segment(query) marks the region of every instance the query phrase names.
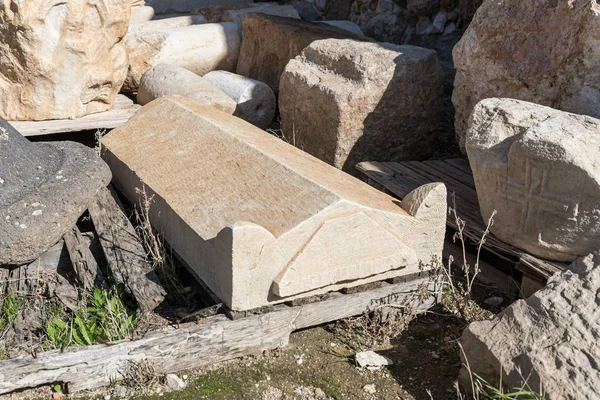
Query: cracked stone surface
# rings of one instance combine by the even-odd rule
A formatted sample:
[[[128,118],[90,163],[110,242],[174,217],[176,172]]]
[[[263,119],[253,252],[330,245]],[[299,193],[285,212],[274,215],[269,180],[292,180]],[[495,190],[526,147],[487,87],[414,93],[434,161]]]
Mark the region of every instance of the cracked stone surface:
[[[85,211],[99,189],[109,183],[111,175],[107,165],[98,157],[92,149],[78,143],[70,142],[31,143],[4,120],[0,119],[0,250],[0,265],[20,265],[33,261],[57,242],[74,225],[81,214]]]

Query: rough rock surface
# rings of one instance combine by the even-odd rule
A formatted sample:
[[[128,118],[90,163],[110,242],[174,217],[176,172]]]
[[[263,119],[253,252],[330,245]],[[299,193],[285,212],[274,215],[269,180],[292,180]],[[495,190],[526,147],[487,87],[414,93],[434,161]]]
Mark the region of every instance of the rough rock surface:
[[[492,320],[472,323],[463,334],[461,342],[472,372],[497,385],[501,374],[504,385],[510,389],[522,387],[525,381],[531,390],[544,393],[547,400],[570,399],[597,399],[600,380],[600,368],[597,363],[600,358],[600,309],[598,305],[598,294],[600,290],[600,254],[596,252],[574,262],[568,270],[553,276],[545,287],[525,300],[519,300]],[[462,385],[470,387],[469,372],[463,367],[460,377]]]
[[[0,118],[0,265],[20,265],[33,261],[57,242],[69,231],[94,198],[98,190],[110,182],[111,175],[107,166],[90,148],[74,142],[31,143],[5,121]]]
[[[262,82],[225,71],[212,71],[204,76],[203,78],[213,84],[236,102],[237,106],[233,114],[245,120],[262,129],[266,129],[272,121],[275,115],[277,103],[276,97],[270,87]]]
[[[407,10],[411,13],[418,16],[432,16],[436,14],[440,7],[440,0],[407,0]]]
[[[127,69],[127,55],[122,40],[128,29],[130,14],[130,0],[109,0],[95,4],[85,0],[54,1],[44,0],[0,1],[0,104],[0,116],[10,120],[37,120],[73,118],[108,110],[112,107],[115,97],[124,81]]]
[[[154,16],[154,8],[147,6],[139,6],[137,7],[132,7],[131,14],[130,25],[148,22],[152,20]]]
[[[419,259],[427,263],[442,251],[446,214],[446,191],[443,184],[435,183],[417,188],[400,203],[392,198],[240,119],[182,97],[161,97],[139,110],[132,119],[103,138],[105,157],[115,176],[114,182],[124,195],[137,204],[140,194],[134,190],[143,182],[149,195],[155,196],[150,212],[152,225],[165,234],[164,238],[214,292],[223,301],[234,310],[246,310],[296,297],[303,297],[397,276],[411,276],[420,271]]]
[[[331,20],[329,21],[319,21],[317,22],[333,26],[341,29],[347,31],[354,33],[361,36],[364,36],[364,34],[360,28],[356,23],[350,21],[344,20]]]
[[[174,95],[178,95],[192,99],[204,105],[212,107],[232,115],[236,109],[237,105],[236,101],[230,97],[216,86],[209,81],[183,68],[172,65],[161,64],[151,68],[142,76],[137,96],[138,103],[144,105],[162,96]]]
[[[490,231],[500,239],[540,257],[562,261],[571,261],[600,248],[600,165],[597,160],[600,153],[600,120],[589,117],[567,113],[531,103],[509,99],[485,99],[476,106],[470,119],[466,147],[474,177],[482,215],[485,220],[489,219],[493,211],[498,211]]]
[[[185,68],[200,76],[217,69],[231,71],[235,70],[240,49],[240,40],[235,23],[212,23],[165,29],[149,30],[145,28],[137,28],[128,34],[125,40],[129,57],[129,68],[123,88],[124,91],[136,91],[142,76],[150,67],[160,64],[170,64]],[[160,23],[163,21],[151,21],[142,25]],[[190,17],[192,22],[195,17]]]
[[[453,52],[456,69],[456,77],[453,95],[453,103],[456,110],[456,134],[463,151],[468,118],[475,105],[482,99],[493,97],[503,97],[529,101],[569,112],[600,117],[600,5],[595,1],[549,0],[524,1],[520,0],[487,1],[482,4],[469,27]]]
[[[238,28],[238,31],[241,36],[242,33],[244,15],[251,13],[260,13],[268,15],[273,15],[297,19],[301,19],[295,8],[290,5],[281,5],[268,3],[253,4],[252,7],[230,10],[225,12],[222,18],[222,22],[234,22]]]
[[[147,0],[146,4],[153,7],[157,15],[158,14],[190,13],[200,8],[211,7],[227,6],[246,5],[252,2],[252,0]]]
[[[287,137],[293,137],[297,147],[332,165],[352,173],[356,164],[362,161],[382,161],[420,159],[430,155],[435,138],[435,131],[439,125],[443,103],[443,74],[435,51],[417,47],[334,39],[314,41],[300,56],[290,61],[282,75],[279,93],[279,105],[282,122],[282,130]]]
[[[326,24],[314,23],[288,18],[259,14],[245,14],[243,21],[243,38],[237,66],[237,74],[267,83],[276,94],[279,88],[279,79],[288,62],[301,53],[303,49],[315,40],[331,38],[347,38],[365,41],[369,39]]]

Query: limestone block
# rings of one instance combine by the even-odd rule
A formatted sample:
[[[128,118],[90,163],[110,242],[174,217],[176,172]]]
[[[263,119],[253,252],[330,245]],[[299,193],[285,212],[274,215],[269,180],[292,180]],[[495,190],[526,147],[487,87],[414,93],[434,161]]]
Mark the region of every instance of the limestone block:
[[[456,76],[452,100],[456,111],[455,124],[457,139],[463,150],[469,115],[480,100],[487,98],[511,98],[533,102],[565,111],[600,118],[600,5],[595,1],[574,2],[569,0],[541,0],[537,1],[505,0],[506,1],[484,1],[462,38],[453,51]]]
[[[294,19],[260,14],[246,14],[243,19],[243,38],[237,66],[237,73],[266,83],[277,94],[279,87],[279,81],[281,74],[289,61],[300,54],[304,48],[314,41],[329,38],[347,38],[365,41],[370,39],[342,30],[336,27]]]
[[[229,6],[240,5],[246,5],[253,2],[253,0],[147,0],[146,4],[153,7],[157,15],[158,14],[187,13],[192,12],[200,8],[207,7]]]
[[[0,116],[9,120],[40,120],[73,118],[109,110],[125,78],[127,67],[127,55],[122,40],[129,24],[130,12],[130,0],[108,0],[97,4],[84,0],[57,1],[41,0],[0,2],[0,102]]]
[[[233,114],[236,109],[237,104],[235,100],[230,97],[216,86],[209,81],[183,68],[172,65],[160,64],[151,68],[142,76],[137,95],[138,103],[144,105],[162,96],[174,95],[178,95],[192,99],[204,105],[213,107],[229,114]]]
[[[321,23],[329,25],[334,26],[343,30],[351,32],[362,36],[364,35],[362,31],[359,26],[355,23],[350,21],[344,20],[330,20],[328,21],[319,21],[319,23]]]
[[[446,207],[446,191],[443,184],[426,185],[409,194],[401,203],[242,120],[182,97],[163,97],[143,107],[128,123],[104,136],[105,158],[114,173],[114,182],[126,197],[137,204],[139,193],[134,189],[144,184],[148,195],[155,195],[150,211],[152,225],[164,234],[164,238],[210,288],[232,309],[243,310],[399,275],[410,275],[419,271],[418,259],[428,263],[433,255],[441,255],[445,229]]]
[[[467,135],[467,150],[474,177],[483,218],[487,221],[495,209],[498,213],[490,230],[500,239],[540,257],[562,261],[571,261],[600,247],[600,166],[597,161],[600,150],[600,120],[568,113],[531,103],[509,99],[485,99],[476,106],[471,118]]]
[[[268,128],[274,118],[277,104],[275,96],[272,90],[264,83],[232,73],[224,71],[213,71],[202,77],[211,83],[222,91],[237,103],[237,108],[233,115],[237,116],[262,129]]]
[[[301,18],[294,7],[290,5],[281,5],[270,3],[263,3],[261,4],[257,4],[246,8],[229,10],[224,13],[222,20],[222,22],[232,22],[237,25],[239,34],[242,35],[243,16],[249,13],[261,13],[267,15],[272,15],[297,19]]]
[[[147,6],[141,6],[137,7],[132,7],[131,12],[130,24],[135,24],[144,23],[152,20],[154,16],[154,8]]]
[[[501,377],[506,389],[512,390],[526,386],[539,393],[544,393],[547,400],[582,399],[597,399],[600,380],[600,370],[597,361],[600,357],[600,345],[597,339],[600,332],[600,310],[597,303],[600,290],[600,254],[595,252],[572,263],[569,269],[552,277],[546,286],[527,299],[517,301],[492,320],[472,323],[463,333],[461,343],[472,372],[497,386]],[[464,386],[471,387],[468,371],[463,367],[459,378]]]
[[[330,164],[353,174],[356,163],[363,161],[381,161],[419,159],[430,155],[437,127],[441,118],[443,93],[443,73],[438,61],[435,51],[417,47],[334,39],[314,41],[297,57],[289,62],[281,78],[279,104],[283,131],[286,137],[293,137],[296,146]]]
[[[180,16],[160,19],[131,24],[125,40],[129,41],[132,35],[138,35],[135,40],[138,41],[140,40],[139,36],[141,32],[150,32],[162,31],[167,29],[183,27],[194,25],[203,24],[207,22],[205,17],[201,15],[190,15],[186,16]]]
[[[148,31],[144,29],[131,31],[126,38],[126,43],[129,56],[129,68],[123,91],[137,91],[141,77],[150,67],[160,64],[170,64],[182,67],[200,75],[219,69],[229,71],[235,71],[240,48],[240,39],[238,35],[236,25],[232,23],[219,23],[215,24],[206,24]]]
[[[110,182],[111,176],[109,168],[90,148],[75,142],[30,142],[4,120],[0,118],[0,267],[8,265],[22,265],[35,260],[59,241],[73,226],[93,201],[98,190]]]

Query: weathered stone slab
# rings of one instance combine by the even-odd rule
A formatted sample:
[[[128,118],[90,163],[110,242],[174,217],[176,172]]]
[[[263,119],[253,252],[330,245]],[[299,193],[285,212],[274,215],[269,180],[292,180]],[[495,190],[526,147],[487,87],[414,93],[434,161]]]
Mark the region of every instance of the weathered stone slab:
[[[129,55],[129,68],[123,88],[124,91],[136,91],[142,76],[150,67],[160,64],[170,64],[185,68],[198,75],[202,75],[217,69],[229,71],[235,71],[240,47],[240,41],[236,25],[232,23],[219,23],[217,24],[204,24],[165,29],[151,30],[137,28],[128,34],[125,41]],[[166,20],[150,21],[145,24],[162,23]]]
[[[472,323],[463,334],[461,341],[471,371],[497,386],[501,376],[504,385],[511,390],[523,387],[544,394],[547,400],[568,399],[597,399],[600,382],[600,368],[597,361],[600,357],[600,346],[598,340],[600,333],[600,309],[598,305],[598,293],[600,289],[600,254],[596,252],[576,261],[568,270],[552,277],[546,286],[526,300],[519,300],[492,320]],[[464,367],[460,374],[461,382],[467,387],[471,387],[468,371]]]
[[[204,105],[212,107],[232,115],[236,109],[237,105],[236,101],[230,97],[216,86],[209,81],[183,68],[172,65],[160,64],[149,69],[142,77],[137,95],[137,99],[140,104],[144,105],[162,96],[174,95],[178,95],[192,99]]]
[[[237,25],[239,34],[242,35],[243,19],[244,15],[251,13],[261,13],[267,15],[272,15],[297,19],[301,19],[295,8],[290,5],[281,5],[270,3],[259,3],[246,8],[229,10],[224,13],[222,18],[222,22],[232,22]]]
[[[531,103],[509,99],[485,99],[476,106],[470,120],[466,146],[475,181],[482,217],[487,221],[495,209],[497,213],[491,231],[500,239],[540,257],[560,261],[571,261],[600,247],[600,166],[597,161],[600,150],[600,120],[559,111]]]
[[[105,157],[115,175],[114,182],[130,200],[137,203],[139,194],[134,188],[144,186],[149,195],[155,195],[150,211],[153,226],[163,233],[166,240],[216,294],[232,309],[241,310],[396,276],[419,272],[419,259],[429,263],[432,256],[441,254],[445,227],[446,197],[444,184],[431,184],[417,189],[401,203],[242,120],[181,97],[163,97],[143,107],[125,126],[114,130],[104,138]]]
[[[237,116],[262,129],[268,128],[274,118],[277,104],[277,100],[272,90],[264,83],[232,73],[224,71],[213,71],[202,77],[206,80],[209,81],[237,103],[237,107],[233,115]]]
[[[345,38],[366,41],[372,40],[332,26],[288,18],[258,14],[246,14],[243,19],[243,38],[236,73],[267,83],[277,95],[279,87],[279,79],[289,61],[300,54],[304,48],[316,40],[331,38]]]
[[[109,110],[125,78],[127,67],[127,56],[122,40],[127,31],[130,15],[130,0],[112,0],[94,4],[84,0],[73,0],[60,2],[45,0],[0,2],[0,116],[9,120],[39,120],[72,118]]]
[[[128,32],[128,36],[125,41],[129,40],[131,36],[140,34],[140,32],[151,32],[160,31],[173,28],[177,28],[201,24],[207,23],[208,22],[203,15],[188,15],[184,16],[180,16],[168,18],[154,20],[137,23],[132,23]],[[135,40],[140,40],[138,36]]]
[[[36,259],[60,240],[73,226],[92,201],[98,190],[109,183],[111,175],[107,166],[90,148],[74,142],[31,143],[5,121],[0,118],[0,265],[23,265]]]
[[[574,113],[600,117],[600,6],[597,1],[543,0],[536,1],[507,0],[483,2],[469,27],[453,51],[456,76],[452,100],[456,111],[455,125],[457,138],[463,150],[469,115],[479,101],[486,98],[513,98],[532,102]]]
[[[384,43],[374,43],[351,40],[328,39],[314,42],[305,49],[301,55],[290,61],[281,77],[279,95],[279,105],[284,135],[292,137],[296,146],[330,164],[354,173],[354,166],[361,161],[392,161],[423,159],[431,154],[435,137],[434,133],[440,121],[443,104],[443,71],[439,64],[435,51],[412,46],[400,46]]]

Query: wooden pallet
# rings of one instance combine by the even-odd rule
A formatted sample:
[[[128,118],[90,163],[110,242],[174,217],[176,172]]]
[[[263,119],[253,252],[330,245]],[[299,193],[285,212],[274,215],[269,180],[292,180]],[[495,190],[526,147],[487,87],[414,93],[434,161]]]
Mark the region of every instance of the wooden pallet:
[[[481,215],[472,173],[468,161],[464,159],[450,159],[446,160],[413,161],[405,162],[365,162],[358,164],[357,168],[369,178],[382,185],[393,194],[401,199],[413,190],[422,185],[433,182],[442,182],[448,187],[448,206],[456,209],[459,217],[465,221],[464,234],[472,243],[478,243],[486,229],[486,223]],[[493,234],[488,234],[482,248],[512,263],[530,279],[544,284],[547,279],[555,273],[563,270],[567,266],[562,263],[541,259],[496,238]],[[447,225],[456,232],[458,228],[457,223],[453,216],[448,216]]]
[[[151,362],[158,374],[172,373],[205,366],[250,354],[259,354],[263,351],[282,347],[288,344],[290,334],[295,331],[376,310],[391,305],[406,307],[416,313],[424,311],[431,307],[437,298],[435,285],[426,276],[408,282],[396,283],[381,282],[378,288],[358,293],[345,294],[341,292],[330,293],[321,301],[297,306],[279,305],[269,312],[232,320],[221,314],[179,325],[169,326],[150,332],[142,338],[103,345],[68,348],[63,351],[57,350],[0,362],[0,395],[14,391],[57,382],[61,382],[71,392],[109,385],[116,380],[120,380],[129,363]],[[422,285],[428,285],[432,295],[425,299],[417,297],[416,293],[421,292]]]
[[[33,136],[60,133],[102,129],[113,129],[123,124],[129,120],[141,106],[136,104],[130,99],[122,94],[118,94],[115,100],[114,107],[110,110],[105,112],[87,115],[80,118],[42,121],[10,121],[8,122],[24,136]]]

